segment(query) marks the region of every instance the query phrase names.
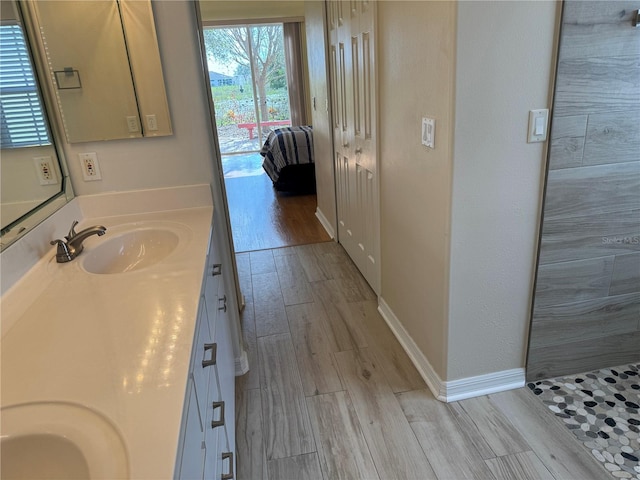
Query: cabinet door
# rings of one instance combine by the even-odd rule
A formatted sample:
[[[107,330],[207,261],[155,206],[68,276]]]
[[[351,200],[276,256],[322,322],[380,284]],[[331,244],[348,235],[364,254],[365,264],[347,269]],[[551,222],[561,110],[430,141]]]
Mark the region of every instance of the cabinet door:
[[[228,311],[229,305],[226,309],[221,307],[226,305],[224,301],[225,297],[225,283],[220,281],[220,289],[218,294],[220,306],[216,321],[216,340],[219,346],[218,359],[218,369],[219,385],[222,399],[225,403],[225,423],[229,447],[226,451],[235,451],[235,366],[230,329]]]
[[[221,412],[220,407],[215,408],[211,408],[212,401],[206,411],[208,415],[206,418],[204,428],[205,441],[207,450],[207,455],[205,459],[204,470],[204,478],[209,480],[220,478],[220,468],[218,459],[221,455],[220,450],[221,450],[219,438],[221,430],[224,430],[224,426],[216,426],[214,422],[218,419]]]
[[[211,375],[211,371],[215,369],[216,365],[211,362],[217,359],[217,346],[212,342],[209,329],[208,323],[206,303],[203,296],[200,300],[199,310],[197,324],[197,333],[194,348],[193,375],[196,393],[200,408],[201,419],[205,418],[205,407],[207,399]]]
[[[183,447],[181,455],[180,476],[181,480],[188,480],[203,479],[204,471],[204,463],[206,455],[205,443],[204,442],[199,409],[192,377],[189,380],[189,387],[188,405],[184,405],[187,410],[186,425],[184,429]]]
[[[204,280],[204,301],[206,305],[207,316],[209,329],[212,340],[217,343],[215,328],[216,328],[216,318],[220,307],[218,299],[218,292],[221,276],[213,276],[209,275]]]
[[[207,456],[205,460],[205,478],[210,479],[219,478],[219,471],[217,460],[220,451],[219,438],[221,430],[224,430],[225,419],[224,418],[225,405],[221,400],[221,394],[219,389],[218,370],[217,365],[210,370],[209,389],[205,411],[205,415],[203,427],[205,441],[207,448]]]

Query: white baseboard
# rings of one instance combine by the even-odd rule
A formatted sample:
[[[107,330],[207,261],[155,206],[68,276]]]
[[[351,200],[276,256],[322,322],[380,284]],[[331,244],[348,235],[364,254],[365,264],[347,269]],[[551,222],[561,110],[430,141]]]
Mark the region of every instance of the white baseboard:
[[[444,382],[443,382],[435,371],[426,357],[419,348],[382,297],[379,297],[379,302],[378,310],[392,331],[433,394],[437,399],[446,402],[446,397],[445,392],[440,390]]]
[[[335,232],[333,227],[329,221],[327,219],[319,208],[317,208],[315,214],[315,215],[320,222],[323,227],[330,237],[331,239],[335,239]]]
[[[446,393],[446,402],[451,402],[494,393],[523,387],[525,384],[525,368],[517,368],[497,372],[445,382],[444,388]]]
[[[241,376],[245,374],[249,371],[250,365],[249,367],[248,356],[246,350],[242,349],[241,352],[240,357],[235,359],[235,376]]]
[[[382,297],[379,297],[379,303],[378,310],[398,340],[435,397],[439,400],[447,403],[474,397],[522,387],[525,383],[525,372],[524,367],[450,381],[443,381],[409,334]]]

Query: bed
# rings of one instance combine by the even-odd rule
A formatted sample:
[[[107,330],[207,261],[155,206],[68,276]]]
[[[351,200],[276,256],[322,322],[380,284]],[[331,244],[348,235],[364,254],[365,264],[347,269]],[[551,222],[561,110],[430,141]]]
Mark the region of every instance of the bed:
[[[298,126],[275,129],[269,133],[260,152],[264,158],[262,166],[273,183],[274,188],[279,191],[310,193],[315,192],[315,167],[313,155],[313,138],[311,126]]]

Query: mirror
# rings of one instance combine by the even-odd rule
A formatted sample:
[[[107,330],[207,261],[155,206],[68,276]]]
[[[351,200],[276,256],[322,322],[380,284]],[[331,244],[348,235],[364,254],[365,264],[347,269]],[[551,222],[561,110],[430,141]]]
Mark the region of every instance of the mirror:
[[[150,0],[114,0],[68,1],[49,0],[24,2],[39,34],[38,46],[46,60],[52,89],[55,95],[60,117],[68,143],[75,143],[116,139],[171,135],[172,131],[151,4]]]
[[[47,115],[47,105],[44,101],[30,49],[24,22],[14,2],[2,1],[0,11],[0,108],[1,152],[0,173],[1,179],[0,214],[2,234],[1,243],[3,248],[22,233],[26,227],[19,225],[28,213],[37,210],[37,214],[31,221],[35,222],[48,214],[48,209],[55,209],[64,204],[72,193],[69,186],[65,185],[65,178],[54,139],[55,131],[50,127]]]
[[[23,56],[31,74],[21,73],[25,78],[23,88],[2,83],[1,125],[2,131],[0,165],[1,174],[0,223],[1,230],[0,249],[5,247],[66,203],[73,195],[62,153],[62,135],[66,135],[67,143],[171,135],[172,131],[152,9],[151,0],[91,0],[61,1],[39,0],[1,0],[2,24],[21,33]],[[13,94],[21,91],[30,102],[23,119],[10,119]],[[21,144],[8,138],[10,125],[16,139],[22,127],[40,132],[40,138]],[[3,65],[0,72],[9,81],[8,69]],[[3,36],[0,49],[10,45]],[[131,132],[134,123],[138,132]]]

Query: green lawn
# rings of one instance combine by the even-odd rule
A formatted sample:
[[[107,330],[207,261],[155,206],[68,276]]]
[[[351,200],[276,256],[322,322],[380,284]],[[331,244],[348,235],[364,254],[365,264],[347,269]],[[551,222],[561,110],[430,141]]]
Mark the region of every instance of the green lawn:
[[[218,126],[223,126],[249,122],[255,122],[255,109],[251,89],[245,87],[241,93],[239,86],[223,86],[211,87],[213,97],[216,110],[216,122]],[[269,107],[269,120],[286,120],[290,118],[288,102],[288,91],[284,88],[267,90],[267,103]]]

